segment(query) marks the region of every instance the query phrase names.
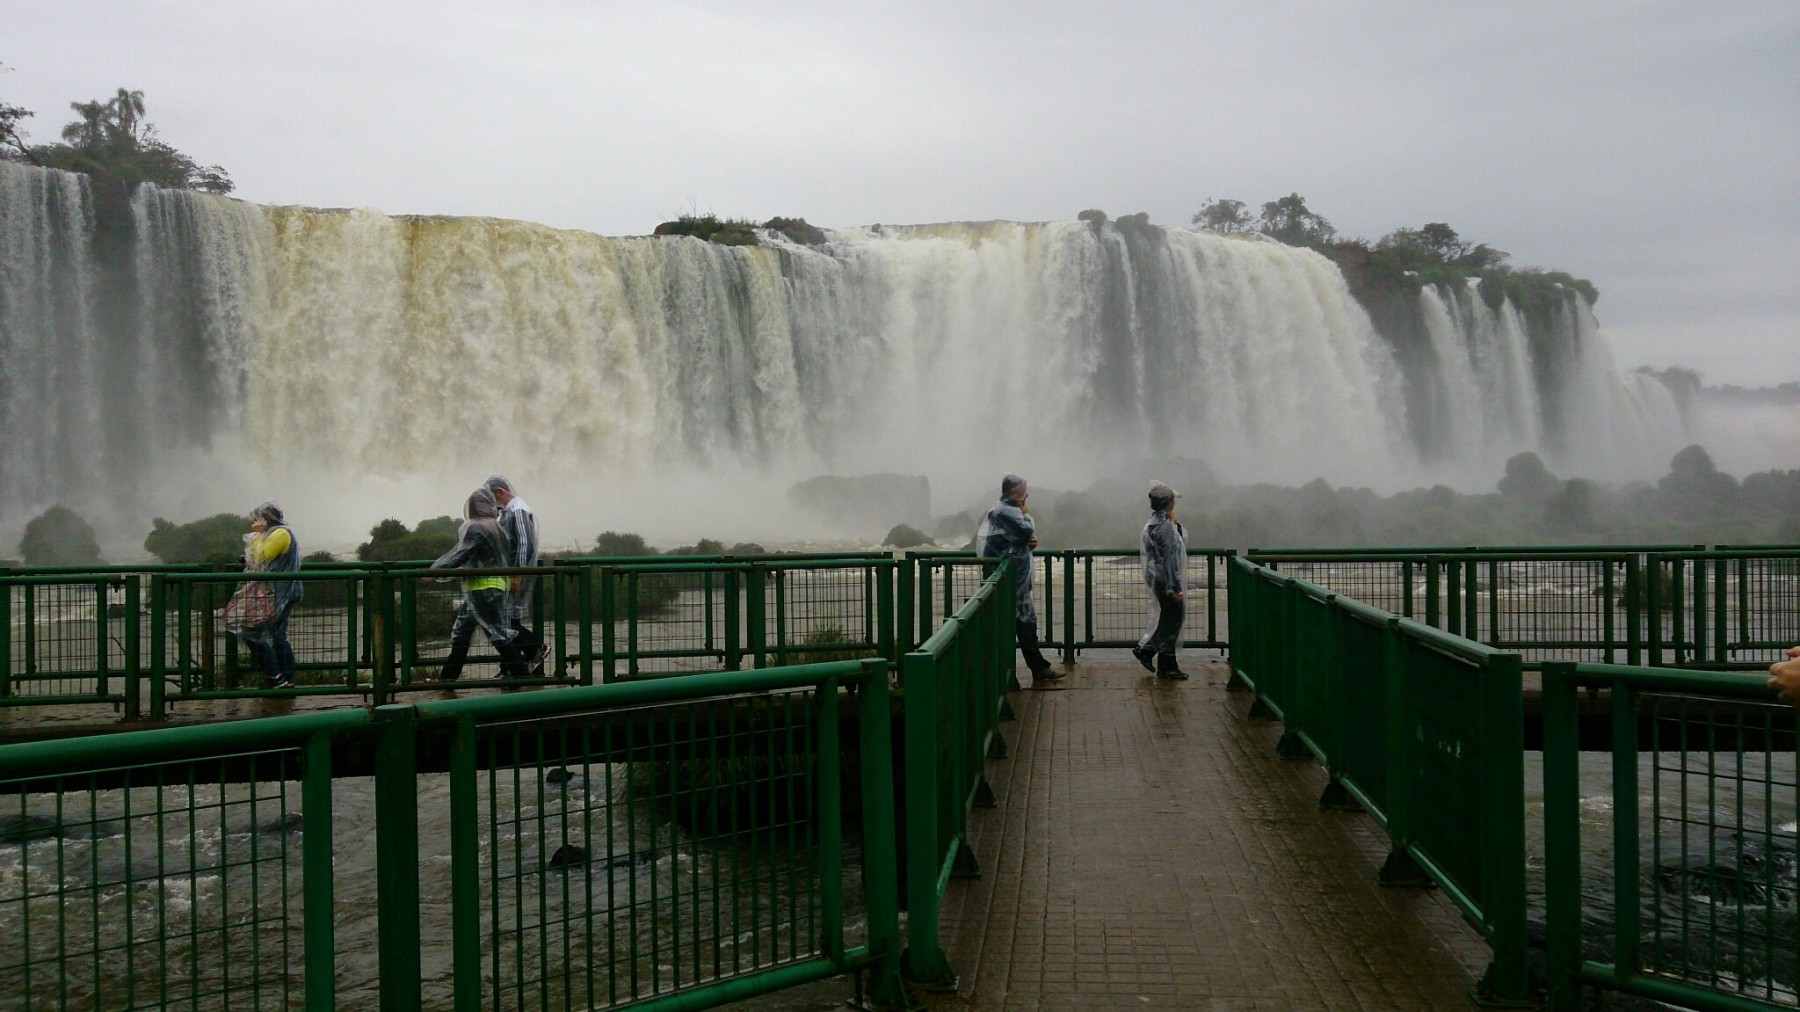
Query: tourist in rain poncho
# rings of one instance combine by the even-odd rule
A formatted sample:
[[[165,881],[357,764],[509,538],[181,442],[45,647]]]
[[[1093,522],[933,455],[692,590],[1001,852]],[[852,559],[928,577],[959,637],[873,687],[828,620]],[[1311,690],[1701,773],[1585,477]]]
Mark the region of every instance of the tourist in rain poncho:
[[[1185,681],[1189,676],[1180,670],[1176,657],[1185,617],[1184,576],[1186,557],[1185,531],[1174,514],[1174,502],[1180,495],[1164,482],[1153,482],[1148,496],[1152,512],[1142,532],[1140,554],[1144,580],[1157,606],[1150,627],[1133,650],[1136,659],[1159,678]]]
[[[1051,681],[1063,677],[1063,673],[1051,673],[1052,665],[1039,651],[1037,643],[1037,615],[1032,595],[1033,577],[1032,551],[1038,543],[1035,533],[1035,523],[1027,508],[1028,485],[1022,477],[1012,474],[1003,476],[1000,501],[987,512],[978,529],[975,546],[978,557],[1008,560],[1014,572],[1017,595],[1016,636],[1019,649],[1036,682]]]
[[[508,480],[500,475],[491,475],[484,485],[494,496],[500,509],[499,523],[509,542],[511,555],[508,565],[520,567],[535,567],[538,562],[538,537],[534,513],[526,502],[518,496]],[[514,634],[513,643],[526,660],[532,674],[539,674],[549,649],[537,631],[526,625],[535,576],[514,576],[509,579],[509,624]]]
[[[295,655],[287,636],[287,626],[291,612],[303,595],[303,584],[296,580],[282,580],[269,583],[274,603],[272,618],[264,624],[252,627],[237,627],[232,630],[247,644],[265,676],[264,688],[285,688],[294,686],[297,666]],[[251,533],[245,537],[244,564],[248,572],[297,572],[301,566],[299,545],[290,527],[286,525],[282,509],[274,500],[265,500],[250,511]]]
[[[451,629],[451,650],[439,676],[443,681],[455,680],[460,676],[475,629],[478,625],[501,657],[501,677],[522,677],[526,671],[526,662],[513,642],[513,632],[508,617],[509,580],[505,575],[462,578],[463,597]],[[475,490],[467,500],[456,544],[431,564],[432,569],[480,569],[505,567],[513,564],[510,544],[498,521],[499,508],[494,496],[485,486]]]

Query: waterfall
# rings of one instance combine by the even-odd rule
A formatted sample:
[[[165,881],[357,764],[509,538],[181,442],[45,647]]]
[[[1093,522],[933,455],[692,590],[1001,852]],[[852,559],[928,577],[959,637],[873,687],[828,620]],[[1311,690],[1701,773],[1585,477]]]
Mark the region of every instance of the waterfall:
[[[1585,302],[1570,297],[1543,334],[1507,301],[1490,309],[1473,285],[1425,287],[1417,302],[1428,354],[1398,356],[1326,257],[1270,241],[1122,222],[964,223],[837,230],[815,247],[768,234],[760,247],[722,247],[686,237],[608,237],[511,221],[256,205],[217,196],[140,187],[123,222],[108,223],[81,177],[0,162],[0,480],[0,519],[17,524],[54,502],[189,519],[279,494],[335,504],[356,537],[367,511],[452,512],[464,484],[502,467],[580,510],[664,498],[670,483],[702,475],[749,482],[765,500],[791,481],[822,472],[927,474],[940,489],[984,488],[1002,470],[1026,471],[1047,487],[1077,488],[1133,460],[1200,458],[1227,480],[1398,486],[1439,481],[1489,488],[1507,455],[1532,448],[1565,473],[1616,479],[1655,477],[1686,437],[1672,397],[1648,376],[1619,377]]]

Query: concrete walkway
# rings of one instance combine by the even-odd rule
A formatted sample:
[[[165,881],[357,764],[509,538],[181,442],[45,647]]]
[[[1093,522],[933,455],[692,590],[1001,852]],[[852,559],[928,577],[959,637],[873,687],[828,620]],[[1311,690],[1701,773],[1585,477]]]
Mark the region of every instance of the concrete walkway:
[[[1488,960],[1488,948],[1448,900],[1433,890],[1382,888],[1374,880],[1386,852],[1385,835],[1368,815],[1322,812],[1316,802],[1327,778],[1317,764],[1276,758],[1277,725],[1245,720],[1249,699],[1224,690],[1224,663],[1189,657],[1189,682],[1158,682],[1122,652],[1086,655],[1063,681],[1013,695],[1018,722],[1002,725],[1012,756],[987,763],[999,807],[974,813],[971,840],[983,872],[979,879],[952,881],[940,918],[947,956],[961,980],[959,993],[930,997],[934,1009],[1462,1009]]]

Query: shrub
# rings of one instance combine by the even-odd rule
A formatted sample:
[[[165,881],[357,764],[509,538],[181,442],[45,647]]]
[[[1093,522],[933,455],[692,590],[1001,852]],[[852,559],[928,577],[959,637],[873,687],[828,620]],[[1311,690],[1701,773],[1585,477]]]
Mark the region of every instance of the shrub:
[[[449,550],[456,542],[460,521],[447,515],[420,521],[410,532],[399,520],[385,519],[370,530],[370,540],[357,547],[356,555],[359,560],[367,562],[405,562],[433,560]]]
[[[672,221],[659,223],[652,234],[656,236],[690,236],[721,245],[756,245],[760,242],[755,231],[758,226],[753,222],[743,219],[720,219],[717,215],[709,213],[705,215],[684,215]]]
[[[26,524],[19,548],[24,563],[29,566],[79,566],[103,564],[93,527],[72,510],[56,504]]]
[[[249,532],[249,521],[245,515],[234,513],[220,513],[194,522],[178,525],[162,518],[154,518],[152,531],[144,540],[144,548],[165,563],[194,563],[210,565],[242,564],[243,536]]]

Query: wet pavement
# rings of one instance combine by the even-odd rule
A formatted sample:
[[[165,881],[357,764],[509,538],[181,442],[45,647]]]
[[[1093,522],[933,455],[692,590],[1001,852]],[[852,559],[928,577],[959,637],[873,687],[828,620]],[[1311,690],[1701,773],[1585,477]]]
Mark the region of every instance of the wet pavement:
[[[1064,680],[1012,696],[1018,720],[1002,726],[1012,754],[986,766],[1000,806],[973,813],[970,837],[983,875],[951,883],[940,916],[946,955],[961,981],[958,993],[927,997],[933,1009],[1472,1009],[1468,996],[1489,960],[1487,946],[1447,898],[1432,890],[1383,888],[1375,880],[1386,851],[1385,835],[1369,815],[1320,811],[1316,802],[1327,778],[1317,763],[1277,759],[1278,724],[1247,721],[1247,694],[1226,692],[1224,662],[1188,657],[1188,682],[1158,682],[1123,653],[1087,654]]]

